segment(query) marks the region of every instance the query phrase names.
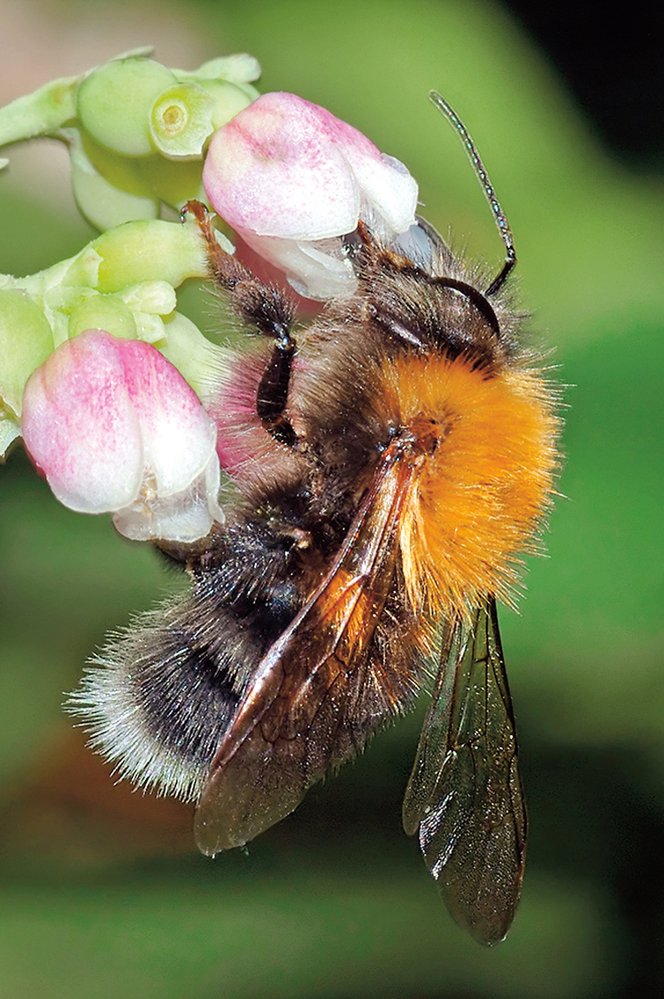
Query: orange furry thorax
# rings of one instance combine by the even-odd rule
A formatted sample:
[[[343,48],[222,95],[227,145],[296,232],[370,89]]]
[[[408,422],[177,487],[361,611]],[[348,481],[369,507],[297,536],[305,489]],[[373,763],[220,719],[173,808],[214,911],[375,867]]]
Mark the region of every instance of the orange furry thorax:
[[[488,373],[467,356],[431,355],[427,357],[401,356],[384,365],[381,403],[387,420],[412,430],[427,453],[416,474],[400,521],[400,551],[407,593],[413,609],[467,617],[469,610],[492,595],[510,604],[522,553],[537,552],[537,533],[550,504],[557,461],[556,443],[558,424],[553,407],[552,390],[538,370],[512,366]]]

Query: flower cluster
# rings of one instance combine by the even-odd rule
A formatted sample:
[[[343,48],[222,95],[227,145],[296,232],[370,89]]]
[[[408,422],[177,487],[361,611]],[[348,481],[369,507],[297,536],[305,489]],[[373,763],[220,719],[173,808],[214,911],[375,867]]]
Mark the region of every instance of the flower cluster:
[[[33,461],[61,502],[79,512],[111,512],[117,529],[130,538],[192,541],[207,534],[224,516],[218,505],[220,461],[226,451],[212,416],[223,383],[234,376],[227,351],[211,343],[178,308],[177,289],[186,279],[207,277],[207,250],[194,223],[162,220],[158,215],[193,198],[205,200],[240,241],[282,272],[301,295],[320,300],[353,294],[356,281],[345,238],[362,222],[388,244],[413,226],[418,186],[402,164],[380,152],[365,136],[324,109],[288,93],[259,94],[252,85],[261,70],[247,54],[212,60],[192,73],[164,67],[143,50],[116,58],[84,75],[54,82],[0,110],[0,146],[44,135],[63,140],[71,153],[73,192],[82,214],[103,233],[74,257],[37,274],[20,278],[0,274],[0,458],[20,434]],[[234,253],[233,245],[217,232],[223,250]]]
[[[192,72],[168,68],[152,59],[149,48],[124,54],[80,76],[56,80],[0,109],[0,147],[44,135],[65,142],[71,157],[73,191],[80,211],[100,231],[128,220],[158,218],[163,204],[177,210],[186,200],[202,196],[201,169],[205,147],[212,134],[259,95],[252,83],[261,74],[257,61],[247,54],[213,59]]]
[[[205,278],[208,263],[195,225],[156,220],[125,223],[100,235],[74,257],[27,278],[0,277],[0,455],[22,433],[28,452],[60,501],[75,510],[90,512],[117,511],[116,527],[128,537],[188,541],[207,533],[219,514],[216,499],[220,469],[207,471],[207,519],[201,515],[200,483],[196,471],[183,454],[215,451],[214,428],[202,405],[220,385],[226,368],[227,352],[209,342],[188,318],[177,311],[176,289],[188,278]],[[149,457],[159,452],[160,470],[167,459],[172,465],[171,484]],[[155,501],[176,496],[178,507],[167,516]],[[173,483],[180,483],[180,467],[192,470],[189,485],[173,491]],[[173,429],[179,412],[190,438],[178,438]],[[143,454],[142,473],[137,480],[137,454]],[[146,423],[149,408],[154,409],[155,420]],[[195,405],[200,414],[194,421],[191,410]],[[128,458],[132,446],[135,460]]]

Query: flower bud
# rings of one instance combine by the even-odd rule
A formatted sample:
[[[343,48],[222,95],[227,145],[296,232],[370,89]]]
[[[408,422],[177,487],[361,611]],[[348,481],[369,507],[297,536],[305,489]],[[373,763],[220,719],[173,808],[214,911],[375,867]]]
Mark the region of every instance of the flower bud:
[[[53,349],[53,338],[50,326],[41,309],[26,293],[17,289],[8,288],[0,290],[0,406],[20,417],[23,393],[26,382],[34,369],[44,362]]]
[[[131,220],[158,218],[160,211],[159,197],[141,171],[141,165],[153,157],[130,159],[113,152],[71,127],[66,132],[72,167],[72,187],[75,200],[83,216],[94,226],[101,231]]]
[[[72,510],[90,513],[113,512],[117,530],[135,540],[162,539],[189,542],[207,534],[215,520],[224,519],[218,504],[219,475],[215,426],[182,376],[153,346],[137,341],[117,340],[104,331],[91,330],[61,345],[31,377],[24,394],[23,433],[26,449],[58,499]]]
[[[153,102],[160,93],[176,82],[172,72],[154,60],[137,57],[112,60],[92,71],[79,86],[77,98],[77,110],[80,124],[93,139],[115,152],[132,157],[150,155],[153,151],[150,129],[150,109]]]
[[[201,159],[169,159],[164,156],[156,155],[134,161],[138,172],[157,200],[179,209],[189,200],[205,200],[201,177]]]
[[[91,243],[72,261],[66,282],[86,284],[105,292],[113,292],[144,281],[165,281],[177,288],[187,278],[202,278],[207,276],[208,266],[205,248],[194,222],[176,223],[159,220],[139,220],[121,225],[105,232]],[[225,240],[226,245],[232,253],[231,245]]]
[[[178,223],[157,220],[146,222],[131,222],[107,231],[72,257],[33,275],[18,278],[0,274],[0,459],[10,441],[19,433],[23,390],[28,377],[60,345],[92,329],[102,329],[116,338],[156,344],[165,355],[171,352],[185,379],[198,390],[209,392],[220,379],[225,360],[224,351],[205,340],[196,327],[177,313],[176,287],[188,278],[205,278],[208,273],[207,251],[194,220]]]
[[[9,416],[3,414],[2,406],[0,404],[0,460],[4,459],[7,451],[11,444],[19,438],[21,431],[17,420]]]
[[[272,93],[263,95],[216,132],[211,141],[203,172],[203,184],[212,207],[254,250],[285,271],[289,280],[303,295],[320,298],[353,293],[356,281],[339,236],[353,232],[362,219],[379,239],[388,243],[414,223],[418,185],[400,162],[381,153],[365,136],[324,109],[291,94]]]
[[[259,96],[251,82],[260,76],[260,67],[254,58],[246,54],[211,59],[194,71],[171,70],[150,58],[152,50],[145,48],[125,53],[80,76],[55,81],[0,108],[0,147],[42,135],[59,139],[67,145],[72,161],[72,183],[75,200],[85,218],[100,231],[130,220],[159,218],[163,203],[177,210],[188,200],[203,197],[201,174],[203,152],[213,132]],[[0,169],[7,165],[7,159],[0,159]]]
[[[153,104],[150,113],[150,132],[155,149],[170,158],[200,158],[205,144],[213,129],[214,99],[206,90],[194,83],[177,83],[160,94]]]
[[[209,341],[187,317],[176,312],[163,321],[164,340],[155,344],[163,355],[177,368],[205,405],[217,396],[221,385],[228,379],[233,352]]]
[[[136,323],[131,311],[119,295],[103,295],[92,291],[87,294],[81,294],[69,313],[68,334],[68,339],[72,339],[91,328],[102,328],[115,337],[121,339],[137,339]]]

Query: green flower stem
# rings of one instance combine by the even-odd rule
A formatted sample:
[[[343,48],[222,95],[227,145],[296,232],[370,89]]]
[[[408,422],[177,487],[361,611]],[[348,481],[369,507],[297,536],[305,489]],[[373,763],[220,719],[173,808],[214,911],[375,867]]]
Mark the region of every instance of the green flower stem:
[[[39,136],[49,135],[76,119],[76,93],[79,77],[71,77],[57,80],[46,85],[31,94],[20,97],[4,107],[0,108],[0,147]]]

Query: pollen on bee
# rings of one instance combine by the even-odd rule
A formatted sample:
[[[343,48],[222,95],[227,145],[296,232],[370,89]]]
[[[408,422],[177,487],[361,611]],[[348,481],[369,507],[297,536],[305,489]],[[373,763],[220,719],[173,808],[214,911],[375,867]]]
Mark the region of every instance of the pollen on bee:
[[[402,519],[400,545],[406,588],[412,605],[438,614],[453,612],[463,616],[491,594],[510,604],[520,565],[520,555],[538,551],[538,532],[550,504],[558,461],[557,442],[559,423],[554,411],[554,394],[539,370],[513,366],[489,373],[464,355],[451,358],[440,355],[425,358],[411,355],[392,360],[385,368],[384,405],[418,436],[428,453],[415,480]]]

